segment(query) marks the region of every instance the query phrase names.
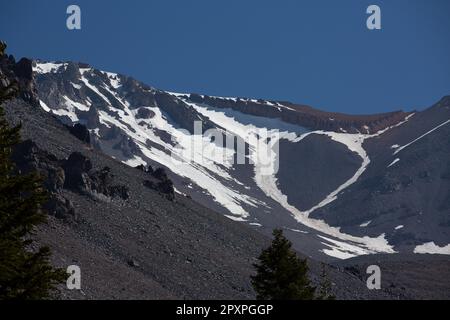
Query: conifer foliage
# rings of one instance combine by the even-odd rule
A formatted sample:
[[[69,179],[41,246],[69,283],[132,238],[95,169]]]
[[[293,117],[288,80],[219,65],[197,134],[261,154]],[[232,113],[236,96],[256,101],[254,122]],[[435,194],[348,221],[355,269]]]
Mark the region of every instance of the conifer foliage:
[[[259,257],[259,262],[253,265],[258,273],[251,278],[253,286],[257,294],[257,299],[266,300],[313,300],[315,297],[315,287],[312,286],[308,277],[308,268],[307,261],[299,258],[291,247],[291,242],[284,237],[282,230],[276,228],[273,232],[274,239],[271,246],[264,250]]]
[[[61,270],[53,268],[49,263],[50,251],[46,247],[30,250],[31,243],[30,236],[35,226],[45,221],[46,215],[42,208],[46,200],[46,194],[40,178],[36,173],[23,175],[16,171],[10,157],[14,146],[20,142],[20,126],[11,127],[5,119],[2,105],[5,101],[13,96],[11,88],[16,86],[12,83],[7,87],[0,86],[0,299],[41,299],[50,297],[56,285],[65,279],[67,275]],[[5,46],[3,42],[0,47],[0,60],[4,52]]]
[[[320,283],[317,295],[317,300],[335,300],[335,296],[332,293],[332,283],[328,277],[328,274],[324,263],[321,264]]]

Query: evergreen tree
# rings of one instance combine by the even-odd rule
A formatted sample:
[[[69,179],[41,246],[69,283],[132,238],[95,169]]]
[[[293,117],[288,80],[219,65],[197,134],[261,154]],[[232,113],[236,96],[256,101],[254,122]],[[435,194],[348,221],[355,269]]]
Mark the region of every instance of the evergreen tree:
[[[6,120],[1,104],[18,92],[10,88],[17,88],[17,84],[13,82],[6,87],[0,87],[0,299],[40,299],[50,297],[55,285],[61,282],[67,277],[66,273],[59,269],[55,269],[49,264],[50,250],[45,247],[35,250],[29,250],[32,242],[30,236],[35,226],[44,222],[46,216],[41,206],[46,202],[46,193],[42,185],[42,181],[36,173],[24,175],[17,173],[11,160],[12,149],[20,140],[20,126],[11,127]],[[5,47],[2,42],[1,46],[0,59]]]
[[[327,272],[324,263],[322,263],[321,266],[321,270],[320,279],[321,277],[318,293],[317,299],[320,300],[335,300],[335,296],[331,294],[331,281],[329,280]]]
[[[254,264],[257,274],[251,277],[253,286],[257,294],[257,299],[270,300],[312,300],[315,296],[315,289],[310,283],[308,276],[308,270],[307,261],[297,257],[296,253],[291,249],[292,243],[286,239],[280,229],[273,230],[274,239],[270,247],[264,250],[259,257],[259,263]]]

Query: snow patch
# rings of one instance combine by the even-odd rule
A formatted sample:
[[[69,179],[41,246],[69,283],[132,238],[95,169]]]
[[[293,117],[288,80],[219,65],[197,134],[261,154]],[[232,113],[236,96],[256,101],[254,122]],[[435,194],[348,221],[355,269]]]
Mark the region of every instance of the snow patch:
[[[238,217],[230,215],[226,215],[224,216],[234,221],[241,222],[246,222],[247,220],[241,217]]]
[[[58,72],[61,67],[64,67],[64,69],[67,65],[67,63],[54,63],[50,62],[38,63],[37,61],[36,66],[33,67],[33,71],[40,74],[53,73],[54,73]]]
[[[76,89],[80,90],[81,89],[81,85],[73,83],[74,82],[70,82],[72,86]]]
[[[309,232],[302,230],[298,229],[294,229],[288,228],[286,229],[289,230],[293,232],[299,233],[308,234]]]
[[[433,132],[445,125],[449,123],[450,123],[450,119],[430,130],[407,144],[397,148],[394,152],[393,154],[395,155],[409,146],[423,138]]]
[[[134,156],[133,158],[123,161],[122,162],[129,166],[134,167],[136,167],[140,165],[147,165],[146,161],[144,161],[141,157],[137,156]]]
[[[179,194],[186,197],[187,195],[184,193],[180,191],[175,187],[174,188],[175,193]]]
[[[394,165],[400,161],[399,157],[398,159],[397,157],[395,160],[390,163],[387,167],[388,168]]]
[[[80,69],[81,76],[82,74],[81,80],[87,87],[93,91],[103,99],[107,104],[111,106],[111,103],[108,98],[101,93],[95,86],[90,84],[89,80],[86,78],[85,78],[84,74],[90,70],[92,69]]]
[[[129,105],[125,100],[120,100],[125,109],[117,111],[119,120],[103,111],[99,111],[100,122],[107,125],[109,124],[117,126],[136,142],[144,156],[165,166],[179,176],[188,178],[201,188],[208,191],[214,199],[239,219],[248,218],[248,212],[242,208],[242,203],[254,207],[264,204],[258,200],[234,190],[230,185],[221,181],[219,177],[233,183],[237,183],[229,174],[226,169],[231,166],[230,161],[226,161],[222,158],[214,158],[214,155],[223,154],[218,152],[212,152],[210,157],[205,157],[206,153],[202,153],[203,148],[198,145],[214,149],[219,148],[206,137],[194,138],[190,134],[171,125],[162,114],[160,109],[155,107],[150,108],[156,115],[150,119],[135,119],[135,110],[129,110]],[[182,149],[175,148],[172,144],[165,142],[153,132],[152,127],[169,133]],[[163,147],[163,149],[148,147],[147,139]],[[149,128],[137,124],[142,121],[148,124]],[[232,154],[228,153],[225,160],[232,158]],[[130,126],[134,131],[130,130]]]
[[[120,78],[118,74],[110,72],[107,72],[103,71],[104,74],[107,75],[108,78],[112,87],[115,89],[117,89],[121,87],[122,85],[120,81]]]
[[[439,254],[450,255],[450,244],[447,245],[443,247],[441,247],[437,245],[433,242],[429,242],[421,245],[416,246],[414,250],[414,253],[421,254]]]
[[[81,111],[89,111],[89,106],[83,104],[72,100],[66,96],[63,96],[64,100],[65,100],[65,104],[67,107],[67,111],[71,112],[75,112],[75,109],[77,109]]]
[[[368,221],[359,225],[361,227],[366,227],[373,221],[371,220]]]
[[[248,224],[254,226],[262,227],[262,224],[254,222]]]
[[[348,259],[356,256],[361,255],[367,254],[365,250],[356,245],[353,245],[349,243],[335,240],[319,235],[319,237],[326,241],[320,242],[331,249],[322,249],[321,251],[327,255],[340,259]]]
[[[40,105],[44,111],[49,112],[51,112],[51,109],[41,100],[39,100],[40,104]]]

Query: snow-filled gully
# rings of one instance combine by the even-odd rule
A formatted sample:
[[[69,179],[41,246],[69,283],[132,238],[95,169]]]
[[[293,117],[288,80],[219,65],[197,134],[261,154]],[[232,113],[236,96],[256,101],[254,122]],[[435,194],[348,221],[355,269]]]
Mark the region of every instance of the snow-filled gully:
[[[374,134],[354,134],[319,131],[308,132],[298,136],[294,133],[286,132],[281,132],[278,139],[287,139],[292,142],[299,142],[307,136],[311,134],[317,134],[326,135],[335,141],[346,145],[348,149],[358,154],[362,159],[362,163],[360,167],[352,177],[341,185],[316,205],[306,211],[302,211],[293,206],[288,203],[287,196],[282,193],[277,184],[277,179],[275,175],[275,170],[267,175],[267,165],[262,168],[255,161],[255,181],[259,188],[269,197],[273,199],[281,205],[293,215],[298,222],[321,233],[335,238],[342,241],[330,239],[321,235],[322,243],[330,248],[322,250],[326,254],[337,258],[344,259],[359,255],[377,253],[395,253],[394,248],[386,241],[384,233],[375,238],[366,236],[364,237],[358,237],[343,233],[339,228],[328,225],[325,221],[311,218],[310,214],[314,211],[328,204],[337,199],[339,193],[357,181],[366,169],[371,160],[362,146],[365,140],[380,135],[393,127],[391,127]],[[244,138],[241,133],[245,130],[250,130],[249,126],[244,126],[233,118],[227,117],[224,112],[208,110],[208,108],[191,103],[192,106],[200,113],[227,130]],[[413,115],[409,115],[405,120],[395,126],[399,126],[408,120]],[[278,155],[273,154],[272,160]]]

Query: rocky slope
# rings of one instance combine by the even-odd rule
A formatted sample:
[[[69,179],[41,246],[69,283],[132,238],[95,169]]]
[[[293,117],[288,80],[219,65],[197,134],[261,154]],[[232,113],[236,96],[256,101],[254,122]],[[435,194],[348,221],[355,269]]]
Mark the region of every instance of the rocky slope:
[[[450,97],[445,97],[432,107],[411,117],[405,124],[372,140],[368,140],[364,145],[372,159],[372,163],[358,181],[353,185],[333,203],[314,212],[313,216],[330,222],[353,234],[375,234],[382,231],[390,235],[390,242],[397,245],[399,250],[420,251],[424,244],[428,244],[435,248],[432,252],[450,253],[450,222],[449,218],[450,206]],[[359,225],[371,221],[364,228]]]

